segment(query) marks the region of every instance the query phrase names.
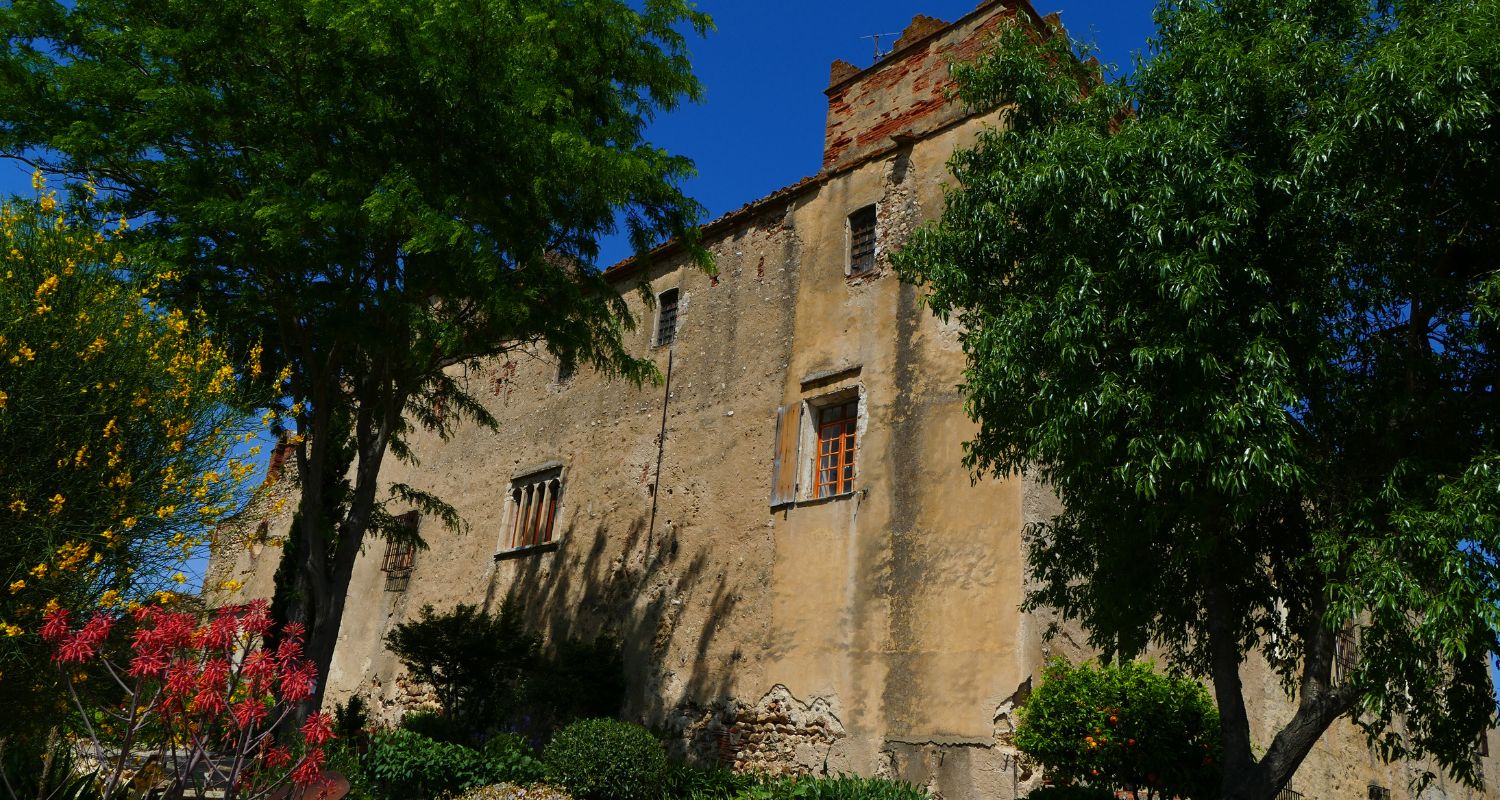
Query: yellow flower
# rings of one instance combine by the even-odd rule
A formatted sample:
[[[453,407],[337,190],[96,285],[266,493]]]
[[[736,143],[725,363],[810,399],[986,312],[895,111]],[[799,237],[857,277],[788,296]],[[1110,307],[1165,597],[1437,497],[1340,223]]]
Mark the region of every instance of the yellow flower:
[[[43,609],[43,614],[49,614],[59,609],[60,605],[57,599],[54,597],[46,603]]]
[[[117,418],[113,418],[107,422],[102,434],[104,438],[109,438],[119,431],[119,427],[117,422]]]
[[[50,505],[49,513],[53,515],[60,514],[66,501],[64,496],[59,493],[49,499]]]
[[[9,584],[9,591],[13,594],[17,593],[24,589],[27,585],[25,579],[20,579]]]
[[[13,500],[9,505],[9,510],[16,514],[24,514],[27,510],[27,506],[24,500]]]
[[[9,394],[0,389],[0,409],[3,409],[6,405],[9,398]]]
[[[39,301],[50,293],[55,292],[59,284],[59,278],[55,275],[49,275],[37,288],[34,294],[35,299]]]
[[[171,579],[174,583],[181,584],[185,584],[187,580],[187,576],[183,572],[178,572],[173,575]]]
[[[115,534],[112,529],[106,529],[100,534],[101,538],[107,542],[111,542],[114,538]]]
[[[122,522],[122,527],[128,530],[134,527],[137,523],[137,518],[133,516],[125,518]]]
[[[120,599],[120,595],[118,591],[113,589],[109,589],[102,594],[99,603],[101,607],[110,608],[118,604]]]
[[[0,631],[6,636],[11,638],[18,637],[24,634],[24,629],[12,623],[0,623]]]
[[[30,574],[37,578],[41,578],[45,577],[48,571],[48,565],[45,563],[39,563],[30,570]]]
[[[237,580],[232,579],[224,581],[219,584],[219,589],[226,592],[236,592],[243,588],[243,583]]]

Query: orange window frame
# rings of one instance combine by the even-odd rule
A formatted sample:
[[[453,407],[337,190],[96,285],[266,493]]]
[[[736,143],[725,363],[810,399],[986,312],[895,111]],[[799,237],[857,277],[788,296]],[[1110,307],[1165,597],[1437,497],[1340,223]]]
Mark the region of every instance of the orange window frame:
[[[853,492],[857,438],[858,399],[844,402],[817,410],[817,451],[815,465],[815,497],[822,498]]]

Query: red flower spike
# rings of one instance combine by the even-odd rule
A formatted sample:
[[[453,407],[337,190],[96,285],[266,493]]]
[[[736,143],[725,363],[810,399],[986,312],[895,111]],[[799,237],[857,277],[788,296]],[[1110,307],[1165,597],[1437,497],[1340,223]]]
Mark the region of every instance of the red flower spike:
[[[324,752],[320,749],[312,749],[305,754],[303,760],[291,774],[291,781],[298,786],[309,786],[322,781],[322,768],[325,757]]]
[[[335,738],[327,716],[322,713],[311,714],[301,729],[305,741],[309,746],[317,747]]]
[[[246,607],[241,622],[243,629],[250,633],[263,636],[271,629],[272,623],[269,612],[269,603],[262,599],[250,602]]]
[[[286,766],[292,762],[292,755],[289,749],[280,745],[273,745],[265,752],[265,762],[268,767],[274,769]]]
[[[280,677],[280,686],[282,699],[287,702],[299,702],[312,696],[316,680],[316,671],[312,664],[304,664],[299,667],[285,670]]]
[[[44,641],[55,643],[67,636],[70,631],[68,616],[69,612],[61,607],[48,612],[44,618],[44,624],[39,632]]]
[[[241,728],[251,727],[260,724],[269,716],[265,704],[261,700],[254,698],[249,698],[235,703],[231,707],[231,713],[237,726]]]

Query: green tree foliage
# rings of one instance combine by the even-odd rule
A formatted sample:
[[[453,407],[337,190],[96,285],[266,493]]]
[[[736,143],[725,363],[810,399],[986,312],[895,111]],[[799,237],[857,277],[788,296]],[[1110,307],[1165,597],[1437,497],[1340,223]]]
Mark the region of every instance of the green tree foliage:
[[[406,436],[420,425],[445,435],[463,418],[495,424],[468,389],[474,358],[543,348],[568,366],[578,361],[637,382],[656,375],[651,363],[628,356],[621,335],[634,324],[623,301],[594,265],[598,237],[623,223],[638,251],[675,234],[706,267],[695,227],[702,210],[677,188],[692,165],[649,144],[642,131],[654,113],[701,94],[688,63],[683,28],[702,33],[712,24],[684,0],[481,0],[401,2],[266,0],[224,4],[179,0],[20,0],[0,10],[6,46],[0,61],[0,151],[68,176],[93,175],[124,214],[141,222],[135,241],[178,273],[163,289],[216,318],[235,349],[290,380],[285,418],[297,429],[301,536],[285,555],[294,565],[287,613],[309,625],[309,653],[326,673],[340,624],[351,570],[367,534],[404,535],[385,504],[393,499],[458,525],[457,516],[437,498],[399,485],[388,496],[378,477],[386,452],[408,456]]]
[[[624,697],[624,671],[617,642],[605,635],[588,642],[567,639],[553,642],[549,652],[544,652],[540,638],[526,630],[516,607],[507,603],[498,614],[489,614],[472,605],[461,604],[442,614],[425,605],[416,620],[400,623],[386,635],[386,644],[415,678],[434,688],[441,710],[435,715],[408,715],[401,724],[432,738],[467,743],[479,742],[499,729],[520,731],[544,741],[557,727],[577,719],[618,714]]]
[[[438,615],[431,605],[424,606],[415,620],[398,624],[386,636],[387,645],[414,678],[434,688],[444,719],[476,730],[494,722],[513,711],[519,703],[525,677],[538,657],[540,639],[526,632],[513,608],[507,604],[498,615],[490,615],[472,605],[460,604],[452,610]]]
[[[158,305],[160,285],[148,265],[129,260],[115,235],[102,233],[95,220],[67,215],[46,192],[34,201],[15,200],[0,208],[0,451],[0,706],[11,711],[0,718],[0,738],[42,730],[64,718],[64,694],[38,631],[44,611],[58,604],[70,608],[119,608],[130,603],[172,601],[186,588],[182,567],[220,520],[237,508],[250,467],[233,454],[241,415],[236,410],[239,375],[226,350],[206,334],[202,317]]]
[[[1143,798],[1205,798],[1215,796],[1222,778],[1219,766],[1222,753],[1218,714],[1207,691],[1193,679],[1156,674],[1148,663],[1132,662],[1098,667],[1054,661],[1045,668],[1040,685],[1024,703],[1015,736],[1016,747],[1044,767],[1047,778],[1068,785],[1083,784],[1098,788],[1126,791]]]
[[[1224,732],[1226,798],[1272,798],[1335,718],[1352,716],[1386,758],[1431,757],[1459,782],[1479,782],[1475,743],[1497,715],[1485,655],[1500,648],[1500,515],[1496,337],[1500,130],[1500,3],[1495,0],[1195,0],[1163,4],[1149,54],[1130,75],[1105,82],[1064,33],[1017,25],[1001,34],[992,53],[957,71],[964,100],[987,109],[1004,102],[1003,125],[951,161],[958,185],[940,222],[919,233],[896,262],[904,277],[928,287],[932,309],[963,324],[968,412],[981,424],[966,460],[977,471],[1034,473],[1056,488],[1067,511],[1030,531],[1031,607],[1051,606],[1082,622],[1099,648],[1128,658],[1154,642],[1176,663],[1212,680]],[[1249,653],[1267,658],[1296,701],[1295,716],[1269,741],[1252,748],[1239,671]],[[1358,645],[1357,667],[1335,671],[1338,632],[1349,626]]]

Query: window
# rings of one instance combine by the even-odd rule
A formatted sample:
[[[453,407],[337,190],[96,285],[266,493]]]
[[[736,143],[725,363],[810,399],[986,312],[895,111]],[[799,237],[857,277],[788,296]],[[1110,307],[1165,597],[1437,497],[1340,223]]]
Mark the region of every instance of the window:
[[[848,274],[852,276],[872,272],[875,267],[876,245],[877,240],[876,225],[876,206],[870,205],[851,214],[849,218],[849,235],[850,249]]]
[[[1341,630],[1338,634],[1335,642],[1334,673],[1334,681],[1336,685],[1344,682],[1355,669],[1358,663],[1357,640],[1354,628],[1350,626]]]
[[[389,538],[381,569],[386,573],[387,591],[403,591],[407,588],[413,567],[420,516],[418,512],[412,511],[403,515],[399,519],[404,530],[399,538]]]
[[[861,412],[864,402],[861,388],[849,381],[859,373],[857,369],[843,371],[843,379],[830,382],[836,389],[823,395],[788,404],[778,409],[772,465],[771,507],[792,505],[804,501],[832,498],[853,493],[857,467],[857,442],[863,436]],[[828,388],[830,383],[819,380],[817,388]]]
[[[675,340],[679,308],[679,290],[671,289],[662,292],[658,297],[658,322],[656,332],[656,346],[661,347],[671,345]]]
[[[1391,800],[1391,794],[1388,788],[1375,784],[1370,784],[1368,788],[1368,796],[1369,800]]]
[[[550,543],[553,539],[562,488],[561,468],[555,468],[516,479],[513,483],[509,500],[509,548],[514,549],[533,547]]]
[[[858,398],[817,410],[817,458],[815,482],[816,487],[815,496],[819,498],[846,493],[853,490],[856,444],[856,430],[858,415]]]

